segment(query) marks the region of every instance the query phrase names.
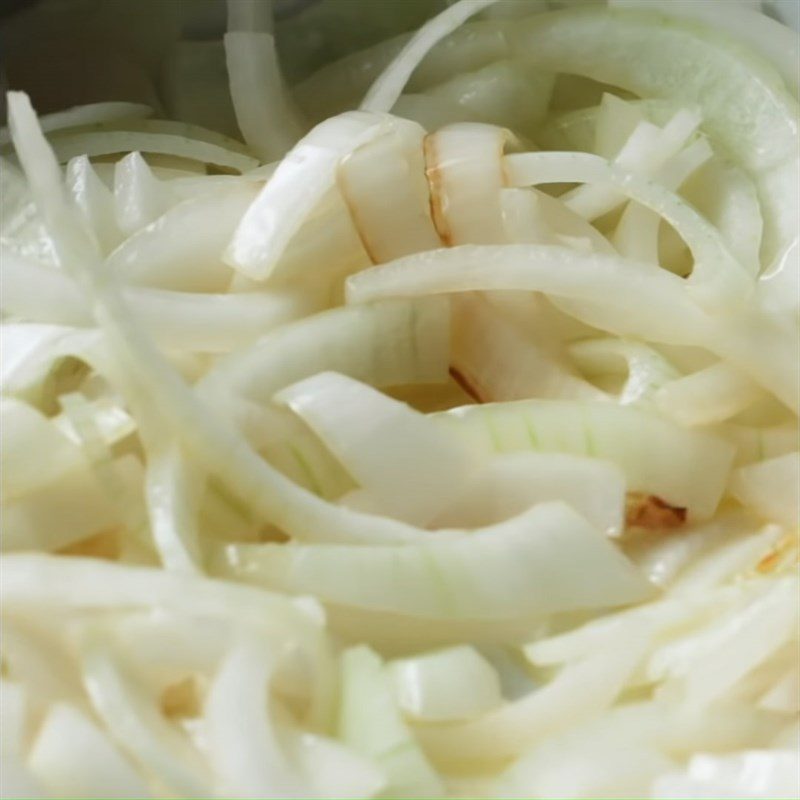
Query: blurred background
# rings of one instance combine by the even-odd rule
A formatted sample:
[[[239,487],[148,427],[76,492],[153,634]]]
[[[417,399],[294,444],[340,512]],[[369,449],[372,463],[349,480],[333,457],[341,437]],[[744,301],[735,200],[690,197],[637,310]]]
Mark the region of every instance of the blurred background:
[[[109,100],[141,101],[154,107],[158,115],[195,123],[234,136],[239,136],[229,97],[224,49],[221,38],[227,23],[226,0],[0,0],[0,55],[2,87],[27,90],[40,114],[79,104]],[[282,71],[289,85],[295,85],[322,66],[347,54],[414,29],[448,5],[448,0],[273,0],[274,29]],[[800,21],[800,0],[768,0],[763,4],[768,13],[797,28]],[[507,6],[553,7],[595,0],[506,0]],[[269,7],[268,0],[235,0],[257,15]],[[717,0],[696,0],[712,4]]]
[[[0,0],[0,42],[4,88],[27,90],[40,114],[78,104],[109,100],[124,100],[148,103],[171,116],[234,134],[236,129],[227,95],[227,78],[222,38],[227,22],[226,0]],[[444,0],[274,0],[275,33],[282,69],[289,84],[297,83],[319,67],[347,53],[415,28],[446,5]],[[268,8],[266,0],[236,0],[243,5]]]

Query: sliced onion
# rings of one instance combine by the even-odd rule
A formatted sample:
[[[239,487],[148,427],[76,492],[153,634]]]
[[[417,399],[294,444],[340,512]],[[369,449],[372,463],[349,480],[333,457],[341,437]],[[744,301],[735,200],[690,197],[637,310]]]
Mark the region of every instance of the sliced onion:
[[[381,548],[335,545],[285,547],[278,545],[234,545],[226,549],[226,574],[293,593],[311,592],[329,604],[429,620],[500,620],[572,610],[620,605],[644,599],[652,592],[649,585],[605,537],[562,503],[542,504],[516,518],[474,535],[451,540]],[[587,583],[584,579],[586,569],[591,569],[597,580]]]
[[[559,340],[552,330],[532,331],[508,313],[508,307],[490,302],[478,295],[466,294],[454,302],[451,354],[451,362],[459,377],[481,401],[505,401],[535,397],[590,400],[603,398],[604,394],[579,377],[571,367]],[[531,321],[539,310],[532,300],[523,313]]]
[[[659,388],[655,398],[657,406],[666,414],[685,426],[711,424],[724,421],[744,410],[763,395],[761,390],[744,374],[724,363],[718,363],[699,371],[673,380]]]
[[[444,787],[402,719],[393,694],[390,676],[378,656],[366,646],[348,649],[342,656],[342,690],[337,732],[343,741],[356,751],[373,760],[383,771],[385,778],[384,792],[403,797],[423,797],[441,795]]]
[[[502,699],[497,671],[473,647],[462,645],[428,653],[424,655],[396,660],[389,665],[399,706],[408,715],[416,721],[449,721],[471,718],[493,710],[502,704]]]
[[[501,190],[500,196],[504,226],[508,239],[515,243],[550,244],[566,246],[580,249],[579,243],[583,242],[588,243],[589,248],[597,252],[613,254],[615,249],[608,239],[586,220],[557,199],[533,188],[525,189],[508,189]]]
[[[430,50],[441,40],[478,12],[494,4],[498,0],[461,0],[442,12],[422,26],[375,81],[370,88],[361,104],[363,110],[375,112],[387,112],[391,110],[416,68]]]
[[[68,703],[58,703],[51,708],[32,746],[28,762],[32,772],[53,794],[97,798],[125,798],[150,796],[148,788],[133,766],[119,751],[100,728],[78,709]]]
[[[614,368],[622,362],[627,372],[624,383],[617,395],[617,401],[622,405],[650,402],[655,394],[665,383],[679,379],[679,373],[662,355],[652,348],[634,341],[607,338],[609,339],[589,339],[573,343],[569,348],[569,354],[584,374],[596,376],[615,372]]]
[[[110,255],[109,265],[124,282],[160,288],[206,292],[223,290],[230,283],[232,272],[222,259],[224,249],[242,215],[256,196],[258,186],[242,183],[215,191],[178,203],[158,219],[135,233]]]
[[[490,765],[520,755],[537,743],[601,713],[613,703],[642,657],[646,638],[640,634],[637,638],[620,638],[586,658],[564,668],[544,686],[480,718],[460,723],[424,726],[417,729],[423,745],[436,761],[445,765],[478,764]]]
[[[561,501],[569,505],[599,530],[609,535],[618,535],[624,527],[625,480],[621,471],[609,462],[563,454],[512,453],[493,457],[482,471],[478,473],[452,505],[436,521],[436,527],[472,527],[492,525],[522,513],[538,503]]]
[[[777,22],[765,13],[761,13],[761,3],[731,2],[721,4],[717,2],[716,7],[687,0],[654,3],[650,0],[609,0],[610,8],[640,8],[700,21],[717,31],[721,29],[750,48],[771,64],[779,72],[787,87],[797,97],[800,90],[800,80],[796,67],[800,54],[796,35],[788,27]]]
[[[742,467],[733,474],[731,484],[731,492],[744,504],[755,509],[758,513],[769,519],[783,524],[792,529],[800,525],[800,453],[795,452]]]
[[[75,128],[99,124],[147,117],[153,114],[153,110],[150,106],[138,103],[120,102],[104,102],[77,106],[49,114],[40,117],[42,130],[48,133],[64,129]],[[12,142],[8,127],[3,127],[0,131],[0,145],[5,145]]]
[[[545,116],[554,84],[554,76],[540,70],[529,70],[515,60],[503,59],[471,72],[457,74],[448,80],[430,87],[423,92],[423,96],[432,100],[435,105],[450,106],[464,115],[462,120],[454,119],[449,121],[475,121],[498,125],[529,136],[542,121]],[[402,113],[397,109],[407,95],[402,95],[393,109],[393,113]]]
[[[661,130],[647,121],[639,122],[621,148],[610,163],[619,169],[645,177],[655,177],[664,169],[667,162],[681,150],[700,124],[700,114],[683,108]],[[588,219],[593,220],[614,210],[625,198],[624,193],[616,192],[611,187],[600,185],[581,186],[564,194],[561,199],[569,208]]]
[[[136,315],[148,329],[159,345],[170,351],[225,352],[252,343],[268,331],[320,307],[324,300],[314,292],[293,290],[254,294],[206,294],[131,287],[124,292]],[[2,306],[5,310],[36,321],[84,327],[92,323],[91,311],[77,284],[64,274],[24,260],[0,247],[4,259],[0,282],[3,291]]]
[[[465,407],[437,415],[437,419],[459,431],[476,446],[489,453],[508,453],[522,451],[569,453],[612,461],[624,472],[629,489],[657,495],[674,505],[688,507],[690,513],[702,519],[712,515],[725,489],[726,477],[733,459],[734,448],[728,442],[700,431],[685,430],[654,412],[610,403],[583,403],[547,400],[528,400]],[[655,452],[660,454],[659,459],[652,459]]]
[[[119,161],[115,166],[114,181],[114,201],[116,220],[120,230],[129,235],[134,233],[160,217],[177,201],[169,187],[157,179],[146,162],[138,152],[134,152]]]
[[[463,123],[443,128],[425,138],[425,164],[430,190],[433,219],[442,241],[448,245],[471,244],[499,244],[505,240],[500,201],[500,193],[505,183],[502,158],[509,134],[501,128],[475,123]]]
[[[224,37],[226,60],[230,86],[230,92],[239,127],[250,148],[264,161],[272,161],[283,156],[302,135],[304,127],[285,91],[278,61],[274,36],[270,33],[231,29]]]
[[[238,394],[263,404],[269,403],[276,392],[294,382],[324,370],[338,371],[376,386],[445,381],[447,377],[449,341],[449,317],[447,303],[398,301],[357,308],[337,308],[287,326],[262,339],[251,347],[220,361],[205,377],[201,385],[202,391]]]
[[[744,267],[730,255],[719,233],[683,200],[656,182],[648,181],[590,154],[528,153],[506,156],[505,164],[510,184],[517,186],[546,183],[584,181],[612,185],[631,199],[656,212],[671,224],[688,245],[694,258],[694,265],[689,282],[697,298],[709,306],[716,307],[740,303],[752,290],[753,284]]]
[[[362,488],[368,492],[375,505],[374,511],[418,525],[426,525],[463,492],[469,480],[478,469],[477,460],[463,442],[421,414],[363,384],[337,373],[325,372],[286,387],[276,397],[276,401],[286,405],[310,427]]]
[[[431,199],[424,175],[425,164],[423,154],[424,129],[410,122],[407,126],[397,124],[396,129],[364,145],[342,160],[337,173],[337,182],[365,248],[374,263],[382,263],[404,255],[440,247],[441,241],[431,219]]]
[[[659,263],[659,230],[661,219],[657,213],[636,203],[627,206],[614,232],[613,241],[618,251],[624,256],[654,263]],[[661,172],[662,183],[671,190],[676,190],[713,155],[706,140],[698,140],[667,161]],[[757,274],[759,270],[757,253],[749,258],[737,253],[737,260],[752,274]],[[730,245],[730,239],[726,239],[726,244]]]
[[[66,181],[72,195],[87,221],[103,252],[109,252],[120,243],[123,237],[115,216],[113,195],[99,177],[88,158],[82,156],[69,161],[66,171]]]
[[[443,293],[496,290],[540,291],[556,297],[582,301],[579,316],[589,323],[621,335],[627,334],[653,340],[696,345],[705,338],[706,318],[688,297],[681,279],[654,266],[594,253],[581,253],[564,247],[543,245],[513,245],[491,246],[465,245],[411,256],[351,276],[346,283],[348,302],[364,302],[391,296],[407,297]],[[598,309],[598,313],[583,311],[587,307]]]
[[[264,280],[271,274],[289,242],[325,195],[334,186],[336,170],[341,158],[392,128],[390,118],[363,112],[350,112],[321,123],[302,139],[287,155],[240,222],[226,252],[226,260],[232,267],[257,280]]]
[[[239,797],[300,797],[308,791],[297,769],[290,764],[277,739],[277,732],[269,716],[270,699],[268,688],[276,660],[265,643],[246,639],[233,647],[221,665],[208,694],[204,718],[210,749],[210,761],[221,792]]]
[[[798,208],[797,106],[770,67],[716,33],[674,19],[666,26],[658,14],[618,10],[610,12],[600,8],[534,16],[508,31],[521,56],[546,69],[580,75],[626,89],[641,97],[663,98],[701,106],[705,130],[755,178],[765,215],[764,262],[769,263],[795,239]]]
[[[50,141],[59,160],[64,163],[77,156],[96,157],[138,151],[146,153],[176,156],[241,172],[245,172],[259,166],[256,159],[236,149],[229,149],[216,143],[192,138],[193,129],[189,133],[150,131],[101,130],[97,131],[59,133],[52,136]]]
[[[194,795],[202,793],[204,782],[205,764],[191,747],[187,738],[162,715],[157,703],[133,677],[125,674],[114,655],[96,634],[89,636],[82,653],[85,685],[94,709],[118,745],[136,761],[142,764],[172,791]]]
[[[149,453],[145,478],[145,491],[152,535],[165,569],[192,573],[202,570],[202,556],[200,550],[197,519],[202,491],[205,483],[202,476],[177,445],[162,444]]]

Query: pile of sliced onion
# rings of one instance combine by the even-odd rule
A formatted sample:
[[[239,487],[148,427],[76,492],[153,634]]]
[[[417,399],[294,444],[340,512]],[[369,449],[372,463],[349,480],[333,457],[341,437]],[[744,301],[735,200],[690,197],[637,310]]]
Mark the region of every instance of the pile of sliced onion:
[[[8,93],[8,128],[0,131],[0,418],[3,795],[24,797],[790,797],[800,793],[798,662],[800,519],[800,305],[797,38],[751,3],[458,1],[418,29],[331,63],[290,87],[280,61],[282,35],[300,36],[324,9],[275,26],[260,4],[231,0],[224,42],[175,42],[164,56],[163,100],[185,117],[166,121],[156,103],[100,102],[37,116],[26,93]],[[42,3],[41,19],[60,20],[57,4]]]

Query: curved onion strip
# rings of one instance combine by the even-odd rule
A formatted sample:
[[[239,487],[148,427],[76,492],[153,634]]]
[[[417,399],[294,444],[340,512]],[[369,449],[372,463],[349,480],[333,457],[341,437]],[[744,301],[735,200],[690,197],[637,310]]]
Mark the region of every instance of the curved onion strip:
[[[461,493],[478,468],[477,460],[464,443],[420,413],[364,384],[336,372],[322,372],[284,388],[275,397],[276,402],[287,406],[310,427],[359,485],[372,497],[379,512],[418,525],[426,525]],[[385,464],[387,452],[391,454],[390,464]],[[366,419],[370,419],[369,427],[363,426]]]
[[[757,274],[761,271],[759,252],[762,240],[763,224],[762,213],[754,183],[742,169],[719,159],[713,159],[694,174],[681,188],[682,195],[707,219],[719,230],[729,249],[750,272]]]
[[[322,122],[292,148],[242,218],[226,251],[225,259],[232,267],[257,280],[263,280],[269,277],[292,238],[325,195],[334,186],[337,167],[342,157],[394,127],[391,118],[363,112],[350,112]]]
[[[459,116],[447,122],[474,121],[498,125],[529,136],[544,119],[551,98],[555,76],[541,70],[527,68],[517,60],[503,59],[471,72],[460,73],[425,90],[420,96],[432,101],[431,109],[442,105],[442,112],[446,114],[449,107]],[[408,109],[408,95],[401,95],[392,112],[401,114],[398,108],[402,102]],[[428,130],[434,130],[442,125],[438,125]]]
[[[613,167],[648,178],[656,177],[665,169],[666,165],[687,143],[701,122],[699,112],[681,108],[662,129],[646,121],[638,123],[620,150],[610,162]],[[612,211],[624,202],[625,194],[602,184],[580,186],[562,195],[560,199],[571,209],[588,219],[593,220]]]
[[[685,426],[714,424],[726,420],[744,410],[762,396],[762,390],[744,374],[725,363],[718,363],[704,369],[675,379],[661,386],[654,397],[656,404],[661,411]]]
[[[448,304],[440,299],[429,301],[392,301],[369,306],[336,308],[286,326],[264,337],[250,347],[220,360],[204,377],[198,387],[202,393],[238,395],[262,404],[270,403],[276,392],[292,383],[323,370],[337,371],[376,386],[444,382],[447,378],[449,342],[449,319]]]
[[[204,720],[210,747],[210,762],[223,794],[239,797],[303,797],[309,792],[297,769],[292,767],[277,738],[269,712],[270,699],[268,689],[277,659],[268,644],[248,637],[234,646],[224,660],[210,688],[205,706]]]
[[[574,153],[528,153],[507,155],[504,160],[509,182],[516,186],[563,182],[609,183],[633,200],[656,212],[670,223],[689,246],[695,261],[689,283],[698,299],[710,306],[728,305],[742,301],[752,290],[754,284],[745,269],[729,252],[718,231],[677,195],[655,182],[621,170],[598,156]]]
[[[148,787],[129,760],[123,756],[101,728],[77,707],[69,702],[59,702],[52,706],[43,722],[30,751],[28,763],[32,771],[54,794],[61,793],[72,796],[105,798],[145,797],[149,795]],[[4,686],[3,690],[5,715],[6,690]]]
[[[800,522],[800,452],[793,452],[741,467],[733,474],[731,482],[731,492],[742,503],[753,508],[761,515],[768,519],[781,523],[790,529],[796,529]]]
[[[494,4],[498,0],[460,0],[421,27],[371,86],[360,106],[362,110],[377,112],[389,112],[397,101],[415,69],[431,49],[440,41],[455,30],[468,19],[482,10]]]
[[[448,245],[471,244],[498,244],[506,241],[499,195],[505,183],[503,168],[503,153],[510,134],[498,127],[477,123],[462,123],[445,127],[426,137],[424,144],[426,174],[429,182],[433,220],[441,240]]]
[[[207,779],[203,761],[183,735],[161,713],[154,698],[148,696],[144,687],[123,672],[118,659],[107,644],[102,642],[96,631],[86,633],[82,648],[83,679],[94,709],[120,747],[129,753],[135,761],[144,766],[172,791],[191,796],[200,796]]]
[[[627,334],[671,343],[698,344],[704,341],[711,322],[692,301],[681,279],[654,266],[597,253],[583,253],[556,245],[465,245],[411,256],[350,276],[346,285],[348,302],[359,303],[390,297],[404,297],[468,291],[506,290],[540,291],[557,297],[581,300],[583,305],[603,310],[603,327],[620,335]]]
[[[294,98],[309,118],[316,122],[357,106],[373,83],[411,38],[411,34],[404,33],[347,55],[323,67],[293,88]],[[509,47],[503,24],[492,21],[467,22],[453,31],[429,51],[415,70],[408,83],[408,90],[415,93],[447,80],[458,73],[476,70],[509,56]]]
[[[205,483],[202,476],[177,445],[162,442],[147,449],[147,468],[145,478],[145,492],[153,540],[158,551],[163,565],[166,569],[191,573],[202,571],[202,557],[200,551],[197,515],[199,511],[200,497]]]
[[[561,350],[561,344],[553,334],[548,337],[526,329],[508,313],[508,307],[494,305],[479,295],[465,294],[453,303],[451,363],[471,392],[483,402],[521,399],[533,397],[582,399],[586,400],[603,399],[606,395],[575,374]],[[532,302],[523,312],[532,319],[538,311]]]
[[[621,470],[608,461],[565,454],[520,452],[493,456],[455,501],[435,521],[435,527],[463,527],[465,523],[486,525],[493,524],[517,515],[537,504],[558,501],[564,502],[579,513],[598,530],[610,536],[620,535],[624,527],[625,491],[626,482]]]
[[[231,97],[239,127],[250,148],[264,161],[272,161],[282,157],[302,135],[304,127],[285,93],[275,46],[275,37],[270,33],[232,30],[224,35],[225,50]]]
[[[206,294],[131,287],[123,291],[135,316],[145,325],[158,344],[168,350],[185,350],[199,352],[226,352],[236,347],[249,344],[271,329],[318,309],[322,303],[311,292],[289,291],[252,294]],[[65,274],[26,260],[0,246],[2,265],[0,272],[1,306],[6,311],[43,322],[84,327],[92,324],[91,308],[76,283]]]
[[[605,536],[564,503],[543,503],[515,517],[468,536],[443,542],[430,534],[427,542],[375,548],[350,545],[229,545],[218,566],[229,576],[293,593],[314,592],[315,596],[332,605],[390,613],[425,620],[459,620],[467,624],[487,620],[514,619],[563,611],[622,605],[643,600],[652,594],[652,587]],[[587,568],[596,578],[589,584],[584,579]]]
[[[569,354],[584,374],[595,375],[611,372],[622,362],[627,373],[624,383],[616,397],[617,402],[622,405],[652,401],[654,395],[665,383],[679,378],[679,373],[665,357],[652,348],[639,342],[612,338],[605,339],[590,339],[577,342],[569,346]]]
[[[596,651],[584,659],[569,664],[544,686],[477,719],[459,723],[419,726],[417,731],[424,748],[439,763],[452,765],[462,763],[492,763],[521,755],[533,745],[552,735],[593,717],[609,707],[621,691],[644,654],[647,642],[646,628],[640,626],[637,636],[617,638],[610,646]]]
[[[576,74],[626,89],[641,97],[665,98],[685,104],[698,104],[702,110],[704,130],[756,179],[765,222],[764,264],[768,264],[796,238],[800,186],[797,147],[798,108],[775,72],[755,56],[716,33],[675,19],[665,22],[664,17],[656,13],[588,8],[534,16],[507,31],[520,55],[545,69]]]
[[[222,260],[222,254],[242,215],[257,196],[258,185],[242,182],[232,186],[223,186],[202,195],[187,199],[170,208],[164,215],[126,239],[108,258],[108,265],[123,282],[167,289],[201,292],[221,291],[227,288],[234,273]]]
[[[42,131],[49,133],[60,130],[147,117],[153,113],[153,108],[144,104],[125,102],[103,102],[77,106],[49,114],[40,117]],[[10,144],[11,138],[8,127],[2,127],[0,131],[0,146]]]
[[[104,131],[70,132],[55,134],[49,140],[60,162],[64,163],[77,156],[96,157],[138,151],[146,153],[176,156],[240,172],[250,171],[259,165],[258,159],[234,150],[228,149],[216,144],[176,133],[140,131],[102,130]]]
[[[777,22],[765,13],[760,13],[760,3],[727,2],[723,9],[719,1],[713,6],[691,0],[655,0],[609,0],[610,8],[656,10],[662,13],[700,21],[716,31],[722,30],[748,46],[766,60],[771,62],[795,97],[800,94],[800,76],[796,67],[800,57],[800,48],[797,37],[788,27]]]
[[[596,252],[611,254],[616,252],[614,246],[588,221],[571,210],[559,200],[533,188],[517,189],[503,189],[500,194],[500,199],[506,236],[510,242],[519,243],[564,245],[579,249],[584,244]]]
[[[338,168],[337,183],[363,244],[373,263],[382,263],[412,253],[441,247],[441,241],[431,218],[431,199],[428,186],[424,176],[425,165],[423,155],[424,130],[414,123],[398,124],[396,129],[362,146],[343,159]]]
[[[686,430],[653,411],[607,402],[585,402],[542,400],[525,400],[513,402],[467,406],[436,414],[435,418],[461,434],[475,447],[487,454],[522,452],[567,453],[611,461],[624,472],[628,489],[659,496],[671,504],[687,508],[691,516],[703,519],[712,515],[724,493],[734,454],[734,447],[723,439],[698,430]],[[659,452],[659,459],[652,459],[653,452]]]
[[[444,790],[441,780],[429,763],[402,717],[392,689],[391,678],[379,656],[365,645],[348,649],[342,654],[341,701],[338,723],[338,733],[345,743],[359,753],[370,758],[383,772],[385,785],[382,794],[399,797],[432,797],[442,795]]]
[[[614,232],[613,241],[617,250],[624,256],[654,263],[659,263],[659,229],[662,219],[656,212],[637,203],[632,203],[627,206]],[[667,161],[659,176],[666,188],[675,191],[700,167],[712,156],[711,148],[705,140],[698,140]],[[752,274],[758,274],[760,267],[757,256],[748,258],[748,254],[730,250],[737,253],[737,260]],[[730,241],[725,239],[726,246],[730,247]]]

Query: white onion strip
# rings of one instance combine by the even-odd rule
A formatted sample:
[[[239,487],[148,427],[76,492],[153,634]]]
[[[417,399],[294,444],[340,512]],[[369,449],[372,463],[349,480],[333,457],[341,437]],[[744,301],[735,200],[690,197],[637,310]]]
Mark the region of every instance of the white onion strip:
[[[412,122],[398,122],[394,130],[364,145],[342,160],[337,173],[337,183],[363,244],[373,263],[383,263],[408,254],[440,247],[441,241],[431,217],[432,198],[424,175],[425,167],[423,152],[424,129]]]
[[[328,191],[334,186],[337,167],[343,157],[391,128],[391,118],[362,112],[350,112],[320,123],[290,151],[242,218],[226,251],[225,259],[231,266],[256,280],[265,280],[272,272],[291,239]]]
[[[461,123],[447,126],[426,137],[424,145],[426,173],[430,187],[431,205],[434,223],[443,242],[449,245],[474,244],[499,244],[506,241],[500,197],[505,181],[503,166],[503,152],[510,133],[501,128],[479,123]]]
[[[263,160],[268,162],[281,158],[303,134],[304,126],[288,97],[284,88],[275,45],[275,39],[272,34],[249,31],[230,31],[224,35],[225,50],[231,97],[239,127],[248,145]]]
[[[49,133],[60,130],[148,117],[154,112],[150,106],[144,104],[127,102],[103,102],[77,106],[40,117],[41,127],[44,132]],[[0,146],[9,144],[11,140],[9,128],[4,126],[0,130]]]
[[[377,112],[389,112],[397,101],[416,68],[430,50],[440,41],[474,15],[493,4],[498,0],[461,0],[426,23],[411,39],[371,86],[360,106],[362,110]]]
[[[610,184],[630,198],[656,212],[671,224],[688,245],[695,259],[695,264],[689,282],[699,300],[711,306],[728,306],[742,301],[753,289],[752,276],[748,276],[745,269],[729,252],[718,231],[679,197],[655,182],[620,169],[598,156],[580,153],[528,153],[507,155],[504,161],[509,181],[514,187],[550,183],[576,182]]]

